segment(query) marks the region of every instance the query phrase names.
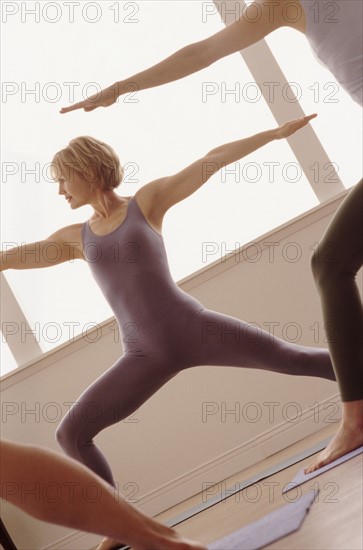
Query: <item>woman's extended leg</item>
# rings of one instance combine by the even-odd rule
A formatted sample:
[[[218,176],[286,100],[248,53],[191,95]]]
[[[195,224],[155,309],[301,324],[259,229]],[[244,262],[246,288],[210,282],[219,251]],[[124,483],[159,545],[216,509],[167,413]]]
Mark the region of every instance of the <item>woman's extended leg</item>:
[[[330,380],[336,380],[328,349],[309,347],[286,342],[251,324],[246,323],[236,318],[203,308],[196,314],[189,327],[190,349],[192,357],[193,365],[204,365],[231,366],[262,369],[291,375],[319,377]]]
[[[313,274],[319,291],[331,355],[343,403],[343,417],[339,430],[326,449],[321,452],[305,471],[310,472],[330,462],[363,444],[363,309],[360,294],[355,280],[358,271],[363,264],[363,180],[361,180],[349,193],[334,216],[319,245],[312,259]]]
[[[100,431],[124,419],[134,412],[152,395],[171,378],[176,375],[168,373],[164,366],[156,359],[151,357],[131,355],[126,353],[107,371],[86,389],[64,418],[58,428],[56,433],[58,442],[66,454],[84,464],[112,485],[115,484],[110,467],[103,454],[94,444],[93,439]]]

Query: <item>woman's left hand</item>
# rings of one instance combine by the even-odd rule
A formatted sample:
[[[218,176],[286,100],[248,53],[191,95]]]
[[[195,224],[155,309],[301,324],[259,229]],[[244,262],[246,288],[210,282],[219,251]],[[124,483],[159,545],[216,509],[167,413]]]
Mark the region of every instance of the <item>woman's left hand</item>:
[[[318,114],[312,114],[286,123],[276,129],[276,139],[282,139],[286,138],[290,136],[300,129],[307,125],[311,119],[315,118]]]

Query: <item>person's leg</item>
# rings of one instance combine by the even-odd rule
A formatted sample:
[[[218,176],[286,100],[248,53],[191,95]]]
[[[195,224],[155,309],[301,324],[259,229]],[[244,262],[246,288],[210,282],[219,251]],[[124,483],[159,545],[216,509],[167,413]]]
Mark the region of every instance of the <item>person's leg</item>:
[[[307,473],[323,466],[363,444],[363,307],[356,281],[357,272],[363,264],[363,179],[352,189],[335,214],[312,258],[312,269],[321,300],[322,309],[331,356],[342,399],[342,422],[338,431],[326,449],[322,451],[306,469]]]
[[[161,361],[145,356],[136,356],[126,353],[107,371],[85,390],[76,403],[65,416],[58,428],[56,434],[58,442],[65,453],[88,467],[113,486],[115,485],[111,469],[104,455],[94,443],[93,438],[102,430],[124,419],[134,413],[137,409],[175,374],[170,374]],[[120,541],[105,538],[97,549],[102,550],[112,550],[120,547]]]
[[[151,396],[175,374],[170,375],[162,364],[151,358],[124,354],[116,363],[85,390],[75,404],[63,419],[57,430],[56,435],[59,444],[66,454],[84,464],[112,485],[115,484],[110,467],[103,454],[93,442],[93,438],[101,431],[107,427],[119,422],[132,414]]]
[[[328,349],[309,347],[287,342],[253,325],[244,322],[236,318],[203,308],[196,314],[190,324],[189,331],[189,347],[193,366],[200,365],[231,366],[260,369],[292,375],[318,377],[335,381],[335,376]]]
[[[73,460],[43,448],[19,444],[8,441],[0,441],[1,477],[0,492],[3,502],[8,501],[34,517],[44,521],[80,530],[124,540],[136,550],[205,550],[204,546],[182,538],[173,530],[157,522],[115,496],[104,481],[87,468]],[[51,486],[57,487],[57,499],[45,498],[43,488]],[[99,498],[90,500],[85,499],[85,489],[91,485],[96,489]],[[24,491],[28,485],[33,491],[26,491],[28,497],[24,499]],[[35,482],[38,490],[33,492]],[[72,487],[71,494],[68,487]]]
[[[336,376],[340,389],[343,402],[363,399],[363,309],[360,294],[355,280],[358,271],[363,263],[363,179],[349,193],[334,216],[312,258],[312,268],[315,281],[320,295],[322,308],[329,347]]]

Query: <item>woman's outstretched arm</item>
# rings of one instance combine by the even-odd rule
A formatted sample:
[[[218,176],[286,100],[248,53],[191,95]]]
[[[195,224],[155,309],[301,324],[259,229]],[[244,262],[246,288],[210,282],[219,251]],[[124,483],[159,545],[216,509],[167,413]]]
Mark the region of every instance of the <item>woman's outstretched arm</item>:
[[[286,19],[284,9],[287,0],[257,0],[245,8],[238,20],[217,33],[206,39],[189,45],[181,49],[161,62],[144,71],[123,80],[116,82],[109,87],[83,101],[61,109],[61,114],[80,109],[91,111],[99,107],[105,107],[114,104],[120,95],[159,86],[185,77],[207,67],[222,58],[239,51],[257,42],[278,28],[290,24]]]
[[[174,175],[154,180],[143,187],[137,192],[144,195],[144,209],[148,211],[149,217],[160,222],[167,210],[177,203],[183,200],[195,192],[215,174],[224,167],[235,162],[272,141],[286,138],[305,126],[318,115],[314,114],[286,123],[275,129],[261,132],[250,137],[224,144],[210,151],[204,156]]]
[[[76,259],[84,259],[83,253],[80,244],[75,237],[77,233],[77,224],[59,229],[46,239],[37,242],[24,244],[1,251],[0,252],[0,271],[4,271],[10,269],[32,269],[50,267],[68,261],[72,261]]]
[[[36,518],[44,521],[110,537],[130,545],[136,550],[206,550],[203,545],[184,539],[173,530],[153,520],[122,500],[107,483],[77,461],[42,448],[14,443],[9,441],[0,441],[1,482],[0,487],[2,500],[10,502]],[[54,488],[47,498],[49,487]]]

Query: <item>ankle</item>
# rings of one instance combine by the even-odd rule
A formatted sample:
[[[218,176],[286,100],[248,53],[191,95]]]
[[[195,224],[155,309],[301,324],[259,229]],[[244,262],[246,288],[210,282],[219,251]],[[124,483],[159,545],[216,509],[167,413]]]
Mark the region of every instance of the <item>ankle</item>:
[[[342,429],[361,431],[363,430],[363,420],[361,416],[361,415],[354,414],[349,414],[344,415],[344,413],[342,419]]]

